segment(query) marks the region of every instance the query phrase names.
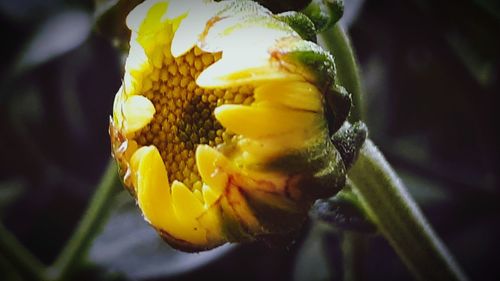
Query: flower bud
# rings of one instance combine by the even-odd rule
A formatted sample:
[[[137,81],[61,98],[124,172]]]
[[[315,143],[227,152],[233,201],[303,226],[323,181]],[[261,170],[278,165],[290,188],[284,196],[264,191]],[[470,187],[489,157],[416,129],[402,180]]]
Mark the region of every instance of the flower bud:
[[[302,224],[312,203],[317,199],[333,196],[344,186],[346,170],[340,154],[331,142],[325,95],[333,94],[335,70],[332,57],[317,45],[304,39],[291,27],[268,10],[251,1],[160,1],[149,0],[139,5],[128,15],[127,24],[131,31],[130,50],[126,63],[123,83],[116,95],[110,129],[113,154],[119,165],[124,184],[134,197],[145,218],[170,245],[186,251],[201,251],[229,242],[251,241],[265,237],[291,233]],[[343,124],[342,117],[335,121]]]

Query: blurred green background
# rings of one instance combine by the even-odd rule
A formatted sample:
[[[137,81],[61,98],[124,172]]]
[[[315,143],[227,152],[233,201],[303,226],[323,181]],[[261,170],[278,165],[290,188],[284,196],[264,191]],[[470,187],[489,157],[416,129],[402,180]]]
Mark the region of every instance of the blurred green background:
[[[345,0],[345,12],[341,23],[350,35],[359,60],[365,93],[362,110],[372,138],[396,169],[436,230],[472,280],[499,280],[496,253],[500,247],[499,125],[496,117],[499,91],[500,25],[500,2],[485,0],[456,1],[430,0],[395,1]],[[0,28],[2,36],[2,60],[0,70],[0,219],[33,254],[46,264],[52,263],[79,221],[110,156],[107,128],[114,95],[121,82],[123,57],[115,46],[121,43],[109,37],[124,32],[119,13],[107,14],[99,33],[94,26],[95,18],[117,1],[65,0],[0,0]],[[106,226],[94,242],[85,265],[73,276],[72,280],[192,280],[206,278],[249,280],[342,280],[343,272],[340,245],[342,234],[325,226],[308,223],[294,241],[283,245],[267,245],[260,243],[228,246],[202,254],[185,254],[169,249],[142,220],[130,196],[117,187],[112,212]],[[390,247],[381,237],[369,235],[360,274],[362,280],[411,280],[409,273]],[[0,253],[0,280],[15,280],[9,272],[10,264]]]

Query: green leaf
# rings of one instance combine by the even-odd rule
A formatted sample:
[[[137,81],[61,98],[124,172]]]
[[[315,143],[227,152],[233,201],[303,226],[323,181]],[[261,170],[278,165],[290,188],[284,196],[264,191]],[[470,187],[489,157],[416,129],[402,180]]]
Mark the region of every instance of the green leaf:
[[[298,251],[294,266],[293,279],[295,281],[318,281],[331,280],[333,276],[333,271],[335,270],[331,265],[328,259],[327,254],[325,251],[327,248],[325,244],[325,236],[328,231],[325,227],[319,224],[313,224],[305,240]]]
[[[91,17],[85,12],[81,10],[68,10],[51,17],[43,23],[28,44],[17,64],[15,71],[19,73],[32,68],[49,61],[74,49],[84,42],[90,34],[91,28]]]
[[[24,191],[25,187],[25,185],[22,181],[16,180],[12,180],[0,183],[0,215],[3,214],[4,209],[14,202],[21,196]]]

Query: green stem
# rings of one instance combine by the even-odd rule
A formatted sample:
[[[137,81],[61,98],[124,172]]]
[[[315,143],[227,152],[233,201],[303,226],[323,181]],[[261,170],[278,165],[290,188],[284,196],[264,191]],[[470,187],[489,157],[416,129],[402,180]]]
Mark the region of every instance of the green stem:
[[[352,188],[368,215],[378,227],[379,231],[389,242],[417,279],[430,281],[435,280],[468,280],[444,245],[435,234],[430,225],[424,217],[416,204],[407,192],[402,182],[373,143],[368,139],[359,153],[359,158],[349,172],[349,177],[352,182]]]
[[[319,34],[319,43],[331,52],[334,57],[337,72],[337,82],[347,90],[352,96],[353,106],[350,113],[349,120],[353,123],[362,119],[362,87],[360,78],[360,74],[356,60],[357,61],[348,37],[339,24],[336,24]]]
[[[17,240],[15,236],[11,233],[0,223],[0,252],[6,259],[14,268],[15,272],[21,276],[29,280],[37,280],[39,281],[48,279],[44,275],[44,265],[35,257]]]
[[[112,197],[115,193],[115,189],[118,183],[116,164],[111,160],[108,165],[105,172],[100,181],[96,191],[85,214],[73,235],[62,251],[49,271],[52,280],[63,280],[70,274],[84,257],[92,242],[98,232],[106,221],[110,210]]]
[[[342,234],[341,248],[343,256],[342,262],[343,266],[343,281],[360,281],[365,279],[363,275],[363,260],[366,253],[366,237],[362,234],[348,231],[344,231]]]

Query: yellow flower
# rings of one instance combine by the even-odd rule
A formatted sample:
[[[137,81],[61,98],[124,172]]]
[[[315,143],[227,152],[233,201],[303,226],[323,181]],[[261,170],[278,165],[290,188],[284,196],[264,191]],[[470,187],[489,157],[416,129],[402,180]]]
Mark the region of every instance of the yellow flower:
[[[329,139],[324,95],[332,84],[333,63],[322,61],[319,67],[311,62],[310,52],[323,54],[317,45],[301,38],[295,31],[264,8],[250,1],[146,1],[128,14],[127,23],[132,32],[123,83],[116,95],[110,129],[113,154],[119,165],[124,184],[136,199],[145,218],[172,247],[188,251],[206,250],[228,242],[247,241],[292,232],[306,219],[308,209],[314,200],[335,194],[343,184],[345,171],[341,158]],[[298,54],[305,54],[303,61]]]

